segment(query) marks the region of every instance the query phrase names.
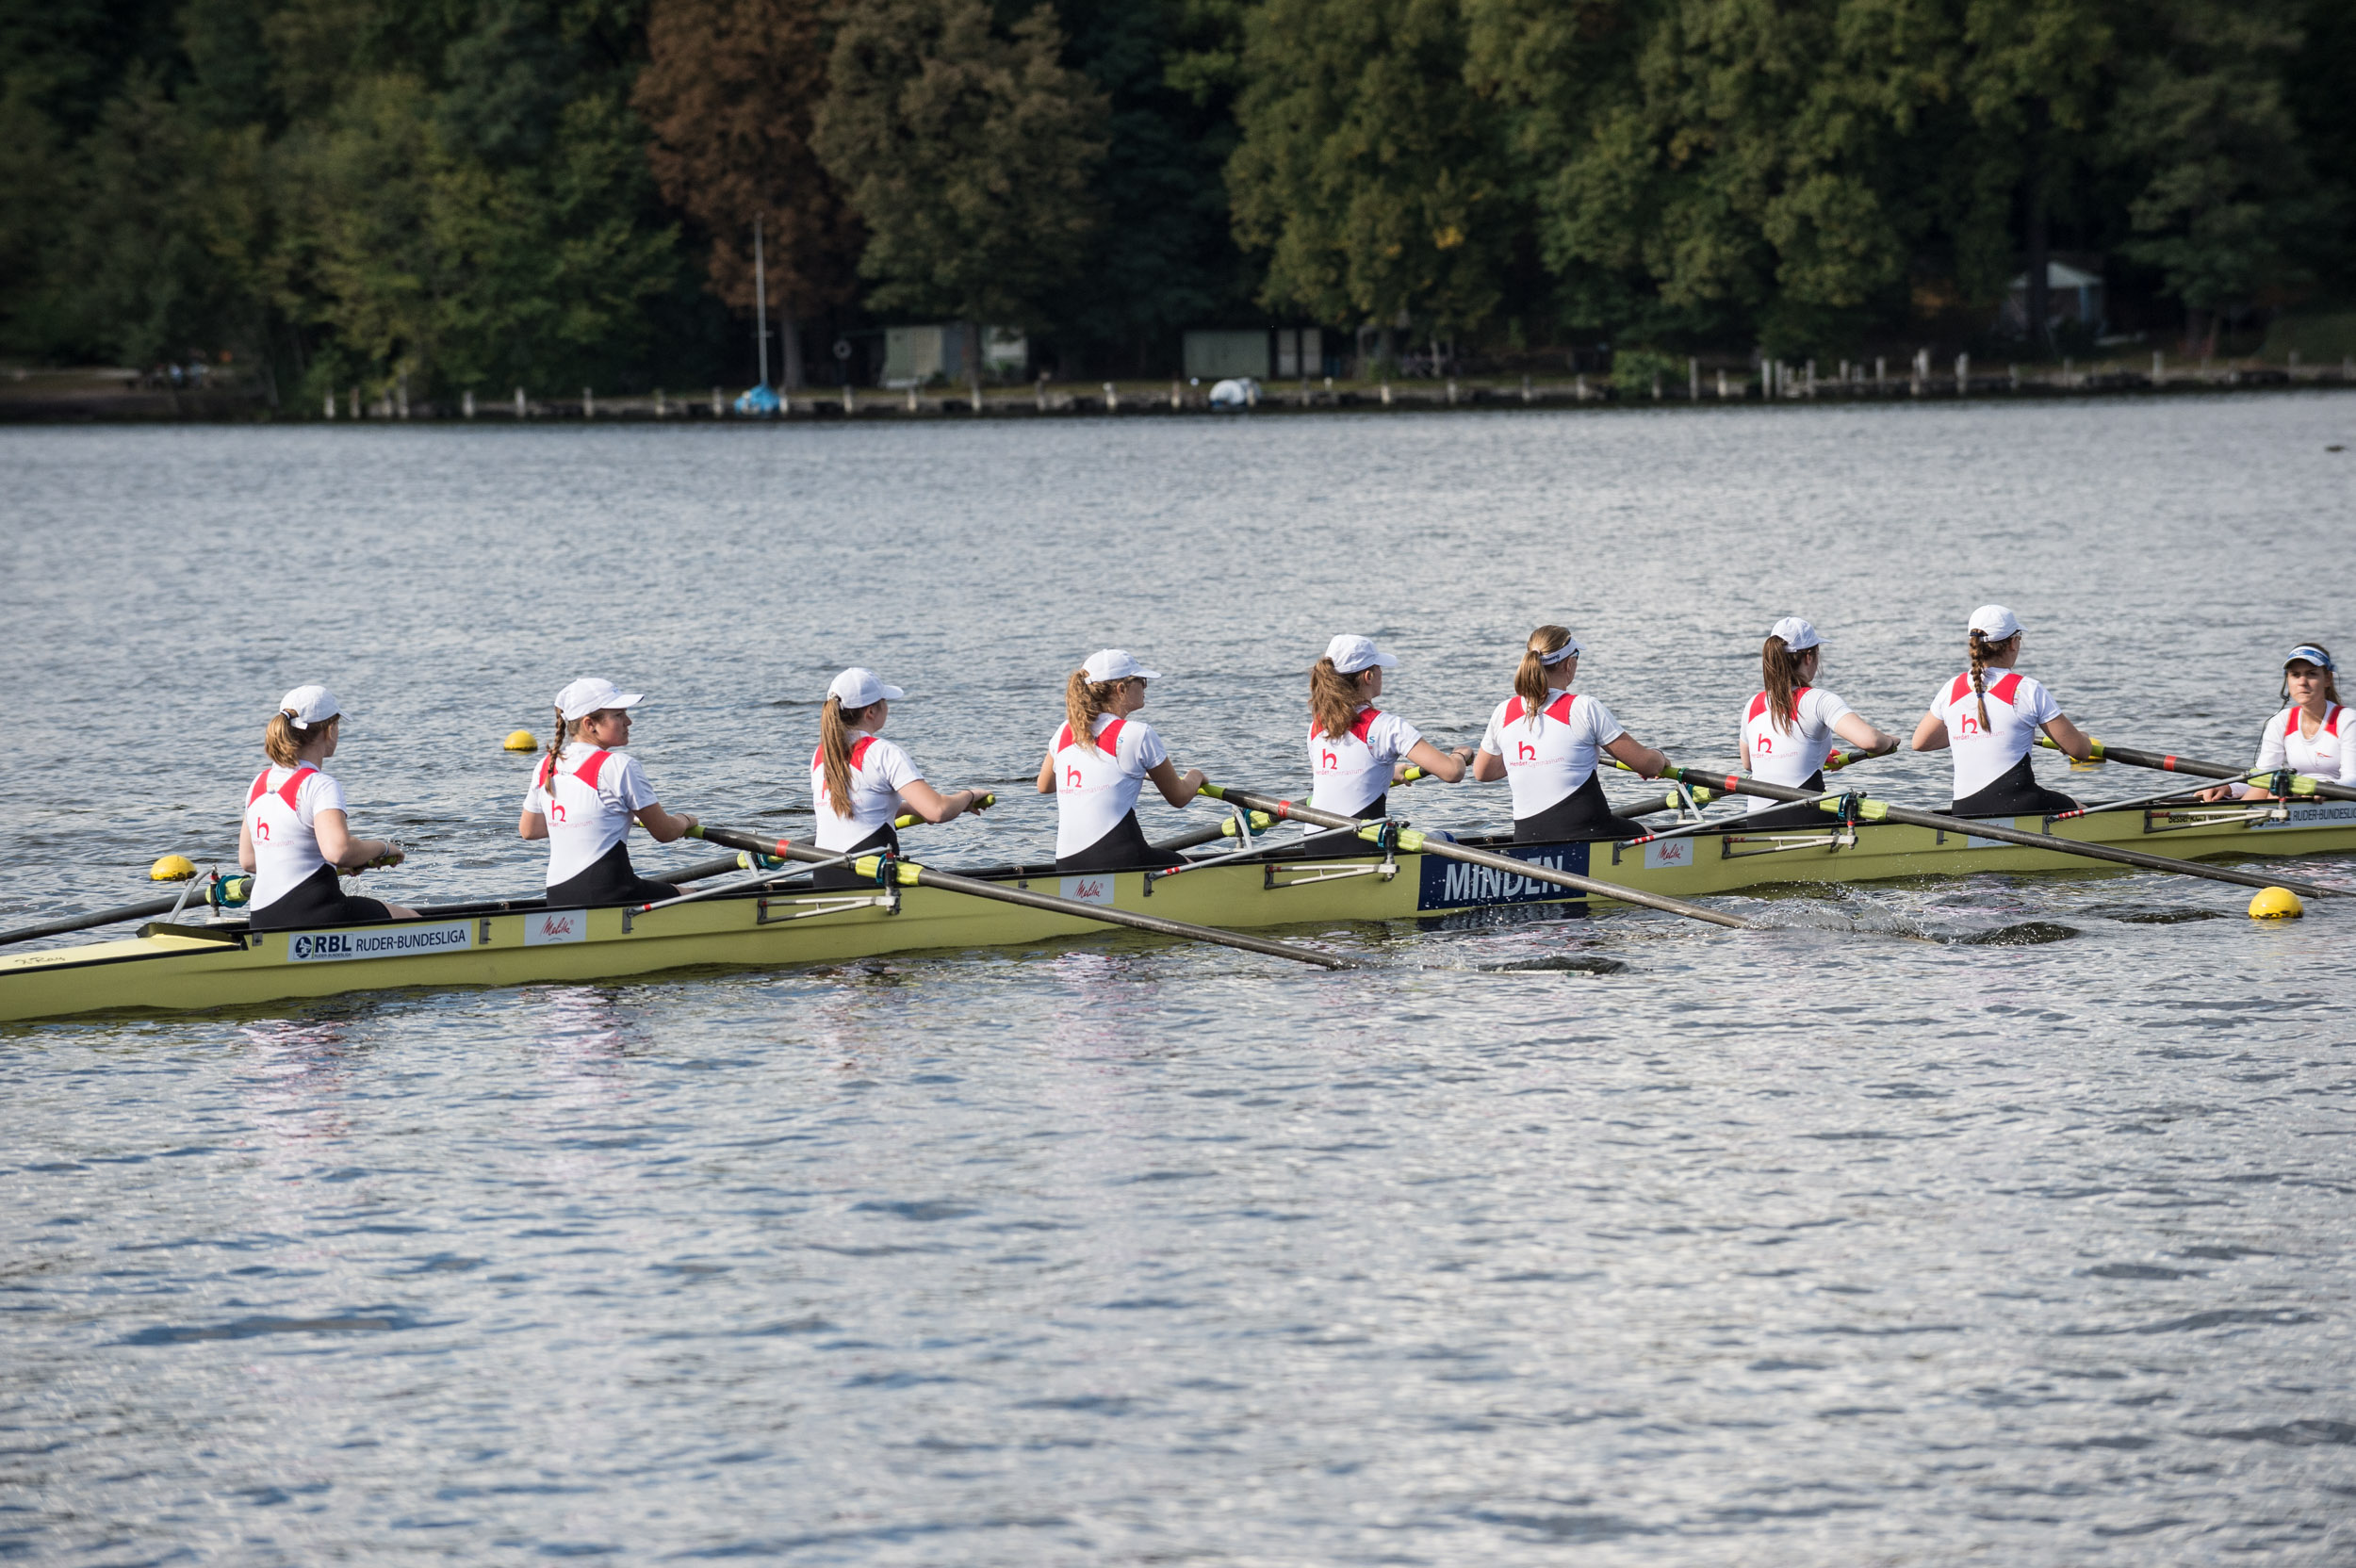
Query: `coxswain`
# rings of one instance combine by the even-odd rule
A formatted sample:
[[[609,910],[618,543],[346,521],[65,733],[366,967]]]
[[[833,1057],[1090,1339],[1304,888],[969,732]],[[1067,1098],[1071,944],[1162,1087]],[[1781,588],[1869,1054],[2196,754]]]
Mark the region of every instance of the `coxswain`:
[[[416,917],[413,908],[341,892],[338,871],[401,864],[404,852],[392,841],[354,838],[350,832],[341,785],[321,767],[336,752],[341,717],[339,702],[326,687],[311,683],[286,693],[266,728],[263,744],[270,761],[250,787],[240,825],[237,862],[254,878],[247,910],[253,931],[338,925]]]
[[[2320,643],[2306,643],[2292,650],[2284,662],[2282,698],[2287,705],[2265,725],[2252,771],[2270,775],[2285,771],[2356,788],[2356,718],[2339,704],[2332,656]],[[2202,792],[2201,799],[2214,801],[2230,795],[2247,799],[2275,799],[2266,783],[2223,785]]]
[[[1337,634],[1309,672],[1312,725],[1306,742],[1314,784],[1310,804],[1317,810],[1376,821],[1388,815],[1387,790],[1411,764],[1446,783],[1460,780],[1473,754],[1469,747],[1445,752],[1424,739],[1412,725],[1373,706],[1383,691],[1385,670],[1396,668],[1399,661],[1364,636]],[[1311,845],[1312,852],[1345,856],[1366,847],[1353,838],[1337,837]]]
[[[984,808],[984,792],[967,788],[944,795],[929,786],[903,748],[881,737],[892,702],[906,696],[904,689],[885,683],[866,668],[843,670],[830,683],[821,714],[821,740],[810,764],[816,847],[823,852],[858,856],[875,851],[899,852],[894,820],[904,808],[928,823],[939,824]],[[849,887],[859,879],[848,864],[818,868],[812,884],[819,887]]]
[[[2084,761],[2092,756],[2092,743],[2064,715],[2056,700],[2038,681],[2015,670],[2024,631],[2012,612],[1997,604],[1973,611],[1967,627],[1970,667],[1941,687],[1910,741],[1914,751],[1953,750],[1955,776],[1951,815],[1985,817],[2055,813],[2076,809],[2077,801],[2036,783],[2031,753],[2039,729],[2071,759]]]
[[[1145,705],[1148,681],[1160,678],[1122,650],[1097,651],[1067,679],[1065,722],[1051,738],[1036,784],[1039,793],[1055,793],[1058,804],[1057,871],[1070,873],[1162,867],[1183,863],[1181,856],[1154,850],[1146,841],[1135,809],[1143,781],[1150,776],[1168,804],[1181,808],[1193,799],[1206,780],[1200,769],[1178,774],[1159,735],[1148,725],[1132,717]]]
[[[1646,777],[1656,777],[1670,765],[1665,754],[1628,736],[1599,699],[1571,691],[1582,647],[1565,628],[1546,624],[1530,634],[1514,679],[1514,695],[1496,707],[1472,762],[1472,777],[1484,783],[1505,778],[1512,783],[1515,842],[1552,842],[1579,839],[1635,837],[1644,831],[1638,824],[1612,814],[1597,771],[1599,754],[1608,754]]]
[[[537,766],[518,821],[522,839],[549,841],[547,902],[549,908],[585,907],[647,902],[677,896],[677,887],[636,875],[625,842],[631,821],[636,820],[657,842],[675,842],[698,823],[695,816],[670,813],[661,806],[637,761],[619,752],[630,741],[631,709],[644,700],[644,694],[625,694],[608,680],[588,677],[565,686],[555,698],[556,728]]]
[[[1837,694],[1814,684],[1822,666],[1824,642],[1815,626],[1795,615],[1777,620],[1760,646],[1761,688],[1749,701],[1739,731],[1743,771],[1765,782],[1813,792],[1825,790],[1823,766],[1838,740],[1846,740],[1867,755],[1878,757],[1893,752],[1901,743],[1857,713]],[[1822,820],[1822,812],[1810,806],[1782,807],[1761,797],[1745,797],[1756,826],[1809,825]]]

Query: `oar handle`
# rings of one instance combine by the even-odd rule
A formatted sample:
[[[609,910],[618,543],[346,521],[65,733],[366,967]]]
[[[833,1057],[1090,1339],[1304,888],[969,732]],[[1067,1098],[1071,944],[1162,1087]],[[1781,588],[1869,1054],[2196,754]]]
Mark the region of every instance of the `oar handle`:
[[[2247,779],[2251,770],[2206,760],[2107,744],[2094,740],[2094,760],[2225,781]],[[2356,789],[2303,775],[2295,775],[2289,792],[2296,796],[2356,802]],[[2049,737],[2038,736],[2036,744],[2057,750]]]
[[[893,818],[892,826],[896,829],[908,829],[926,825],[926,820],[913,813],[903,813]],[[994,792],[987,792],[979,795],[968,809],[979,811],[994,805],[997,798]]]

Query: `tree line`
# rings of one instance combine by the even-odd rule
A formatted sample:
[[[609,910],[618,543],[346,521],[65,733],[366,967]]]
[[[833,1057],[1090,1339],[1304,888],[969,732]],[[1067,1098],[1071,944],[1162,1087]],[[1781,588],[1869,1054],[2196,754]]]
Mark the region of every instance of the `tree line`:
[[[0,352],[49,362],[229,364],[274,400],[303,401],[329,388],[637,390],[750,379],[755,228],[789,382],[835,372],[804,357],[897,319],[1019,325],[1063,373],[1166,374],[1186,327],[1297,322],[1353,330],[1394,357],[1428,342],[1505,356],[1579,345],[1830,357],[1880,342],[1984,339],[2015,276],[2030,280],[2023,356],[2053,351],[2041,292],[2046,257],[2092,258],[2112,287],[2116,318],[2200,345],[2282,308],[2356,297],[2356,12],[2343,0],[0,0]]]

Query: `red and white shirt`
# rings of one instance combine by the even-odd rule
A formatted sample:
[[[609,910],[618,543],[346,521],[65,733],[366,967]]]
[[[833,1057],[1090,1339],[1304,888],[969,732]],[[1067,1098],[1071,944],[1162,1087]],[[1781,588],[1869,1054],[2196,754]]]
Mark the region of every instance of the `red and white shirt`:
[[[1802,687],[1795,694],[1796,722],[1787,730],[1771,710],[1768,694],[1761,690],[1751,699],[1741,728],[1741,743],[1745,770],[1760,780],[1792,788],[1800,787],[1820,769],[1839,740],[1833,725],[1853,711],[1843,700],[1824,689]],[[1777,803],[1756,796],[1745,798],[1751,811],[1776,808]]]
[[[327,863],[318,845],[315,827],[317,812],[327,809],[345,810],[345,800],[339,785],[332,776],[306,763],[291,769],[275,765],[265,768],[252,783],[243,817],[254,851],[255,866],[248,908],[258,909],[272,904]]]
[[[547,882],[551,887],[579,875],[626,838],[634,812],[659,801],[634,758],[576,742],[566,744],[558,760],[552,788],[548,758],[541,757],[523,808],[547,820],[550,855]]]
[[[1405,721],[1369,706],[1360,708],[1350,727],[1338,737],[1330,737],[1314,726],[1308,734],[1307,747],[1313,777],[1312,808],[1352,817],[1384,794],[1390,785],[1393,766],[1422,740],[1420,733]]]
[[[1599,750],[1626,733],[1604,704],[1594,698],[1563,691],[1550,694],[1546,707],[1531,714],[1518,694],[1497,706],[1485,731],[1480,749],[1500,759],[1506,768],[1516,820],[1535,816],[1579,790],[1595,773]]]
[[[1169,760],[1168,748],[1149,724],[1100,713],[1091,726],[1097,748],[1086,750],[1074,742],[1069,723],[1058,727],[1048,745],[1054,760],[1058,816],[1056,857],[1076,856],[1100,841],[1135,808],[1146,773]]]
[[[2330,703],[2322,724],[2312,738],[2303,734],[2303,710],[2296,705],[2278,713],[2264,730],[2253,769],[2269,772],[2286,769],[2329,782],[2356,786],[2356,715],[2337,703]]]
[[[816,848],[833,853],[853,848],[896,817],[900,808],[899,790],[923,779],[906,752],[892,742],[871,734],[860,734],[851,742],[848,757],[850,766],[849,814],[841,814],[827,793],[823,746],[813,753],[811,774]]]
[[[1999,779],[2029,753],[2041,726],[2063,715],[2057,702],[2038,681],[2014,670],[1985,670],[1987,726],[1981,726],[1978,699],[1969,671],[1957,676],[1935,695],[1930,710],[1943,716],[1955,768],[1954,799],[1962,800]]]

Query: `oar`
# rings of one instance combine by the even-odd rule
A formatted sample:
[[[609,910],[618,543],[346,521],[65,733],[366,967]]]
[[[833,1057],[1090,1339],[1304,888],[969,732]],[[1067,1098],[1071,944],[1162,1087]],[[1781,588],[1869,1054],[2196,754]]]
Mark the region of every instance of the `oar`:
[[[1488,867],[1527,878],[1731,928],[1749,929],[1749,921],[1677,899],[1616,885],[1443,840],[1414,829],[1400,829],[1396,842],[1402,849]],[[1353,829],[1371,843],[1379,841],[1387,825],[1311,808],[1284,799],[1205,783],[1201,792],[1211,798],[1318,826]]]
[[[2177,756],[2107,745],[2099,740],[2093,742],[2092,761],[2117,761],[2127,765],[2225,781],[2242,781],[2250,777],[2252,770]],[[2356,789],[2299,775],[2291,784],[2291,794],[2338,800],[2356,801]],[[2057,750],[2050,738],[2039,735],[2036,744]]]
[[[112,923],[150,918],[169,913],[179,906],[179,897],[170,897],[41,923],[0,934],[0,946],[49,936],[65,934]]]
[[[2332,890],[2309,883],[2243,872],[1999,825],[1984,819],[1965,819],[1863,798],[1857,804],[1859,820],[1895,822],[2151,870],[2168,872],[2255,888],[2282,887],[2305,896],[2332,896]],[[1712,787],[1725,792],[1800,804],[1814,804],[1826,812],[1837,813],[1841,808],[1839,800],[1819,800],[1809,792],[1771,784],[1740,775],[1700,776],[1697,769],[1672,767],[1663,776],[1682,781],[1689,774],[1710,778]]]
[[[927,887],[1097,922],[1222,945],[1335,970],[1359,968],[1352,960],[1299,946],[1036,892],[938,871],[906,860],[898,860],[893,869],[900,884]],[[826,862],[836,858],[789,841],[768,841],[747,834],[699,825],[689,830],[692,835],[756,854],[804,862]],[[870,856],[854,863],[854,869],[871,876],[880,866],[880,858]]]

